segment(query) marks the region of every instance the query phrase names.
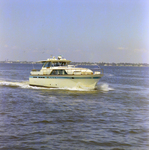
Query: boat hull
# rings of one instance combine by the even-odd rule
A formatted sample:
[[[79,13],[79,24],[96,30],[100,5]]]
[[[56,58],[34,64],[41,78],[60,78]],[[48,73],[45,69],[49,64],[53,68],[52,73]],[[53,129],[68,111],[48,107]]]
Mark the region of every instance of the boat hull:
[[[102,74],[100,75],[83,75],[79,76],[75,75],[71,75],[59,76],[61,75],[53,76],[49,75],[41,76],[36,76],[30,75],[29,80],[29,85],[33,86],[37,86],[53,88],[75,88],[73,87],[82,88],[86,88],[93,89],[95,88],[97,83],[102,76]]]

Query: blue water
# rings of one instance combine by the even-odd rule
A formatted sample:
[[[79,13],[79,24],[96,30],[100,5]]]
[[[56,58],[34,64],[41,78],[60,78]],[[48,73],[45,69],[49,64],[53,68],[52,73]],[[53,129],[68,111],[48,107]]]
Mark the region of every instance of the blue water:
[[[96,90],[78,89],[79,88],[67,89],[52,89],[36,87],[32,87],[28,85],[28,79],[30,72],[33,68],[32,64],[1,64],[0,65],[0,149],[40,149],[47,150],[45,149],[56,150],[60,149],[65,150],[79,150],[104,149],[123,150],[121,149],[145,150],[149,150],[149,68],[143,67],[107,67],[101,66],[104,71],[104,75],[99,82]],[[40,68],[40,65],[34,65],[35,68]]]

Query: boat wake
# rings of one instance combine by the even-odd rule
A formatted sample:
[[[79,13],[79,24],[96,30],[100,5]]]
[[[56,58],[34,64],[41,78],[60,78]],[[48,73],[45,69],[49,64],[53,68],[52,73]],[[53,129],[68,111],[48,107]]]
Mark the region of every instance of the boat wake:
[[[40,87],[34,87],[30,86],[28,81],[24,81],[18,82],[14,81],[16,82],[6,81],[0,81],[0,86],[13,87],[27,88],[40,89],[42,88]]]
[[[13,87],[20,87],[24,88],[22,87],[26,88],[27,84],[26,85],[25,87],[25,82],[16,82],[4,81],[0,81],[0,86],[4,86]]]
[[[102,84],[97,85],[97,89],[103,92],[106,92],[115,90],[115,89],[108,86],[110,85],[106,83],[102,83]]]
[[[84,86],[78,83],[75,87],[71,88],[66,87],[64,88],[48,88],[44,87],[30,86],[28,81],[19,81],[21,82],[16,81],[12,82],[13,81],[0,81],[0,86],[10,87],[14,87],[18,88],[17,87],[21,88],[30,89],[43,89],[58,90],[63,90],[78,91],[93,91],[98,90],[103,92],[107,92],[115,89],[112,88],[108,86],[110,85],[106,84],[108,83],[98,84],[95,89],[93,89],[89,87]]]
[[[54,88],[42,87],[34,86],[30,86],[28,81],[23,81],[19,82],[15,81],[11,82],[13,81],[0,81],[0,86],[13,87],[17,87],[31,89],[44,89],[57,90],[58,89],[65,90],[80,91],[89,91],[92,89],[88,87],[86,87],[78,83],[76,86],[77,87],[70,88],[66,87],[62,88]]]

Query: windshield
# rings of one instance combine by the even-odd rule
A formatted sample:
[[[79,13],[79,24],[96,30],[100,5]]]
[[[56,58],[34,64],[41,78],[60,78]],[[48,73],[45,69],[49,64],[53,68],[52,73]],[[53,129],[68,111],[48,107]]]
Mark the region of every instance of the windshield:
[[[65,62],[47,62],[43,63],[42,67],[47,67],[48,69],[48,67],[61,66],[66,66],[68,64]]]
[[[52,66],[66,66],[66,62],[54,62],[53,61]]]
[[[51,67],[51,62],[45,62],[44,64],[43,62],[43,67]]]

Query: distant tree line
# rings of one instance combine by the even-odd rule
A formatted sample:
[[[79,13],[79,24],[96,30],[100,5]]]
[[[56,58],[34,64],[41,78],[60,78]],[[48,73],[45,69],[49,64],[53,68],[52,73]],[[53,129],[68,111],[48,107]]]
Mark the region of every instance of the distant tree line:
[[[149,64],[145,63],[116,63],[112,62],[114,63],[99,62],[71,62],[71,65],[95,65],[96,64],[100,66],[126,66],[141,67],[149,67]],[[27,61],[0,61],[0,63],[12,63],[27,64],[39,64],[39,62]]]

